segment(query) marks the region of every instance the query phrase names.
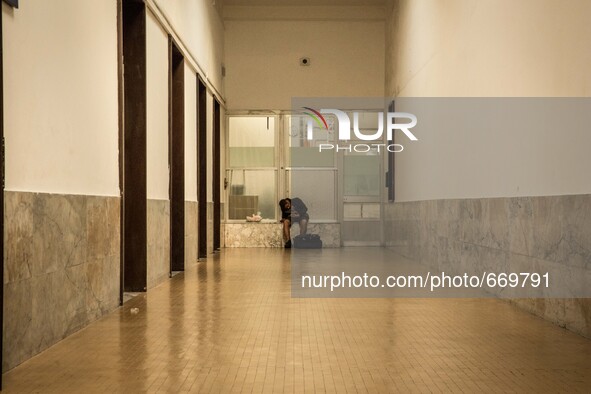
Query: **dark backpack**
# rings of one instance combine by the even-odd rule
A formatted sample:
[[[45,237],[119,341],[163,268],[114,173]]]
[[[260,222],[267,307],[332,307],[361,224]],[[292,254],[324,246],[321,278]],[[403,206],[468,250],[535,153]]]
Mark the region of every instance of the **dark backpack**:
[[[305,234],[303,235],[299,235],[293,238],[293,244],[294,248],[311,249],[318,248],[322,248],[323,245],[319,235],[317,234]]]

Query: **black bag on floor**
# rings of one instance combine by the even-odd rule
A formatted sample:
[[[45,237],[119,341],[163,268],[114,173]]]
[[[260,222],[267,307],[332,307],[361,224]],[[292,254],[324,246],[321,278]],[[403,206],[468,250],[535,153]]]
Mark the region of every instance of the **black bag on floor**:
[[[318,248],[322,248],[322,241],[318,234],[307,234],[301,235],[296,236],[293,240],[293,244],[294,248],[302,248],[309,249]]]

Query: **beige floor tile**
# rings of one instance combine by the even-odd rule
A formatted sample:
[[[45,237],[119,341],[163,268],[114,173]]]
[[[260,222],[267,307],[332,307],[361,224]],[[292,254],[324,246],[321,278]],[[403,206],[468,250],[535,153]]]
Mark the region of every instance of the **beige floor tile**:
[[[316,392],[339,393],[440,392],[589,392],[591,388],[591,341],[528,314],[503,301],[492,299],[307,299],[290,298],[290,253],[279,249],[228,249],[202,263],[194,264],[162,285],[132,299],[121,308],[5,374],[3,393],[135,392],[290,393]],[[130,314],[130,308],[139,308],[139,314]]]

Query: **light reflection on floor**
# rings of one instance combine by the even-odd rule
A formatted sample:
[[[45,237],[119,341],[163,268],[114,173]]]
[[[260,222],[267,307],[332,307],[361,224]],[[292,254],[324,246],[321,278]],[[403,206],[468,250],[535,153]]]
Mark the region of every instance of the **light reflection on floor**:
[[[123,307],[5,374],[3,392],[144,392],[148,391],[193,392],[421,392],[438,391],[469,392],[492,391],[563,392],[588,391],[591,386],[591,341],[523,312],[506,302],[493,299],[292,298],[290,268],[291,250],[261,249],[227,249],[203,262],[194,264],[161,285],[126,302]],[[332,251],[332,259],[340,258]]]

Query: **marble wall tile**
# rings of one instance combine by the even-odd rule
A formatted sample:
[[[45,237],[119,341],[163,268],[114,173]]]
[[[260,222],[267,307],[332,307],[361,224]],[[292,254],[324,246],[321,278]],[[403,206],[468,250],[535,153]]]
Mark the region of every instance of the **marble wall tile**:
[[[88,311],[95,314],[97,318],[103,314],[111,310],[115,305],[104,301],[110,299],[109,295],[114,294],[118,294],[120,286],[119,282],[113,280],[113,271],[119,275],[120,269],[120,260],[118,255],[92,260],[89,260],[86,270],[86,274],[88,279],[87,300],[87,305],[94,306]]]
[[[560,198],[562,220],[561,225],[562,242],[559,243],[557,258],[559,262],[572,266],[584,267],[591,269],[591,229],[591,195],[574,195]],[[558,199],[556,196],[552,198]]]
[[[461,202],[462,236],[462,241],[465,242],[497,249],[507,249],[509,244],[509,233],[508,220],[505,207],[506,203],[505,199],[472,199]]]
[[[170,267],[170,202],[167,200],[147,200],[147,285],[148,289],[155,287],[169,277]]]
[[[85,264],[79,264],[70,267],[65,271],[58,271],[33,278],[31,282],[31,291],[34,296],[32,300],[31,343],[30,351],[35,354],[55,343],[59,333],[67,334],[75,331],[81,327],[84,318],[83,314],[86,297],[84,289],[76,286],[82,284],[81,272]],[[53,300],[49,304],[47,300]]]
[[[222,248],[226,247],[225,242],[225,233],[226,231],[225,227],[226,225],[224,221],[225,204],[223,201],[221,204],[221,212],[222,222],[220,226],[220,247]]]
[[[436,267],[440,272],[452,273],[459,271],[466,272],[462,267],[461,269],[462,255],[462,243],[456,240],[446,237],[440,237],[438,247],[438,261]]]
[[[507,272],[508,260],[508,252],[501,250],[472,244],[464,243],[460,259],[460,267],[452,272],[457,275],[462,275],[466,273],[471,276],[473,275],[480,278],[484,274],[495,274]],[[503,292],[506,288],[485,288],[486,293],[492,295],[503,296]]]
[[[283,247],[281,224],[279,223],[226,223],[224,235],[226,247]]]
[[[120,244],[119,229],[114,229],[112,223],[117,223],[120,214],[119,209],[119,204],[111,200],[104,202],[102,198],[98,197],[88,197],[86,213],[86,221],[88,237],[87,248],[88,258],[93,259],[99,259],[114,255],[119,254],[120,250]]]
[[[4,312],[3,355],[2,372],[5,372],[26,360],[30,358],[37,353],[34,349],[36,345],[31,338],[33,332],[32,328],[33,322],[33,299],[38,298],[31,290],[33,280],[29,278],[26,280],[12,281],[4,284]]]
[[[87,229],[86,222],[87,214],[86,209],[87,198],[79,198],[78,196],[37,194],[32,207],[34,220],[33,249],[32,260],[33,276],[52,273],[70,266],[84,263],[87,251]]]
[[[509,248],[510,252],[529,256],[533,255],[534,237],[535,231],[533,219],[533,203],[531,198],[525,197],[508,199],[507,210],[509,225]]]
[[[309,223],[307,232],[311,234],[319,234],[321,239],[323,242],[323,248],[333,248],[341,246],[341,231],[339,223]],[[292,235],[299,234],[299,229],[292,233]]]
[[[533,209],[533,227],[534,229],[531,255],[544,260],[555,261],[559,261],[559,249],[563,240],[562,227],[563,229],[563,217],[562,206],[559,199],[551,197],[541,197],[532,199]]]
[[[509,300],[510,302],[527,311],[535,315],[543,318],[569,330],[589,336],[585,334],[591,332],[591,298],[566,298],[549,299],[539,298],[517,298]]]
[[[148,289],[156,286],[168,277],[170,260],[170,236],[169,232],[170,220],[170,203],[165,200],[147,200],[147,233],[148,269]],[[94,242],[90,252],[93,256],[88,258],[100,258],[105,254],[104,250],[109,250],[113,253],[118,253],[119,243],[119,233],[105,240],[104,234],[96,233],[102,228],[99,223],[94,226],[93,221],[101,220],[104,222],[106,214],[112,221],[115,214],[118,221],[119,208],[112,205],[104,207],[95,207],[90,205],[89,215],[92,219],[89,223],[89,231],[90,239],[98,239],[103,241],[102,245]],[[196,261],[197,245],[197,225],[196,221],[197,213],[196,209],[197,203],[186,202],[186,240],[185,245],[186,249],[185,258],[186,262]]]
[[[29,279],[33,274],[32,262],[34,249],[30,247],[33,243],[34,225],[33,207],[35,196],[33,193],[23,193],[5,192],[5,219],[4,242],[4,281],[8,283]]]
[[[197,262],[198,246],[198,240],[197,236],[198,228],[198,202],[185,201],[185,265],[193,264]]]
[[[213,223],[213,202],[208,202],[207,205],[207,253],[208,255],[213,254],[214,250],[213,249],[213,232],[214,228]]]
[[[563,299],[564,307],[565,328],[580,333],[591,333],[591,298],[574,298],[572,299]]]
[[[79,196],[16,192],[5,192],[5,314],[11,318],[5,319],[3,371],[10,369],[117,307],[119,302],[120,261],[119,257],[120,229],[120,205],[118,197]]]
[[[225,223],[224,242],[227,247],[283,247],[282,224],[273,222],[271,223]],[[341,242],[340,233],[340,224],[336,223],[308,223],[308,233],[313,234],[319,234],[323,242],[323,247],[327,248],[340,247]],[[292,225],[292,236],[299,234],[299,228],[297,224]]]
[[[553,196],[427,201],[392,203],[385,206],[384,227],[387,246],[404,256],[429,266],[445,270],[464,272],[478,271],[497,272],[548,272],[558,280],[556,289],[530,292],[531,297],[546,297],[542,298],[524,298],[521,291],[512,302],[531,312],[591,338],[589,303],[587,296],[591,275],[591,195]],[[497,295],[503,297],[512,297],[512,292],[498,290]]]

